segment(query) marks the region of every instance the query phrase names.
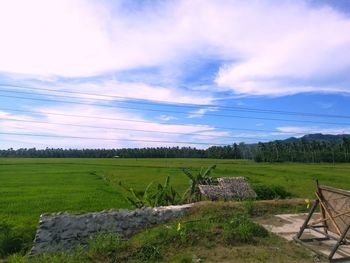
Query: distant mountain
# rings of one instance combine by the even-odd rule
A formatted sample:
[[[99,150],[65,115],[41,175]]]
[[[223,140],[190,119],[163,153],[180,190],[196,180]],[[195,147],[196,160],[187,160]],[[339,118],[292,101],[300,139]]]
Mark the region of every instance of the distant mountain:
[[[350,134],[342,134],[336,135],[326,134],[316,133],[314,134],[308,134],[301,137],[300,138],[292,137],[289,138],[284,140],[280,140],[280,142],[285,143],[289,143],[298,142],[302,140],[310,141],[327,142],[341,143],[343,137],[350,139]]]

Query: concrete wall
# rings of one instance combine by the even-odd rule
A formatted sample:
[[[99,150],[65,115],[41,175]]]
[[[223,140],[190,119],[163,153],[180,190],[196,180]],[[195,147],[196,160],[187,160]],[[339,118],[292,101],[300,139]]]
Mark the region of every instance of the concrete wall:
[[[68,250],[79,244],[84,244],[88,238],[92,237],[98,233],[115,233],[126,238],[130,237],[141,230],[167,221],[185,215],[189,210],[192,205],[183,205],[181,206],[173,206],[153,208],[144,208],[131,211],[126,209],[113,210],[95,213],[90,213],[78,215],[74,215],[66,213],[61,213],[46,215],[41,215],[39,225],[36,234],[31,254],[36,254],[46,252],[63,251]]]

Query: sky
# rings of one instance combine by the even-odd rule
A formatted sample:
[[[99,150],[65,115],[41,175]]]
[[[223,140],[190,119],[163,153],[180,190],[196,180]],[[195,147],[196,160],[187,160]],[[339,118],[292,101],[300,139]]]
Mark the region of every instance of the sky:
[[[302,0],[253,0],[249,1],[231,0],[214,1],[208,0],[137,1],[87,0],[0,0],[0,148],[103,148],[185,146],[204,148],[214,145],[227,145],[240,142],[251,143],[302,136],[309,133],[342,134],[350,133],[350,2],[345,0],[330,1]]]

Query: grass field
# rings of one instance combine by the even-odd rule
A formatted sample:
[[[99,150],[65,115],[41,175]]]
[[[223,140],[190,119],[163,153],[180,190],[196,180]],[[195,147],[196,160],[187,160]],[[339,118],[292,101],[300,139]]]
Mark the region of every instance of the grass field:
[[[179,192],[184,192],[188,185],[188,178],[181,172],[182,167],[190,168],[195,171],[213,164],[217,164],[217,169],[213,172],[214,177],[227,176],[245,176],[253,184],[263,184],[283,186],[296,197],[313,198],[314,182],[316,178],[323,184],[346,189],[350,189],[350,164],[279,164],[256,163],[248,161],[197,159],[49,159],[0,159],[0,220],[5,220],[20,228],[26,228],[28,232],[34,233],[40,214],[47,212],[70,211],[80,212],[87,211],[96,211],[113,208],[122,208],[130,207],[123,197],[117,184],[120,180],[126,185],[140,191],[144,190],[149,182],[163,182],[167,175],[171,175],[171,182]]]
[[[244,161],[198,159],[46,159],[0,159],[0,216],[16,221],[30,220],[30,222],[37,221],[40,214],[45,212],[66,211],[91,211],[107,209],[115,207],[128,207],[117,184],[119,180],[137,190],[143,190],[150,181],[163,182],[167,175],[171,176],[172,184],[181,192],[187,188],[189,179],[181,172],[182,167],[190,168],[195,171],[213,164],[217,164],[217,168],[212,175],[217,177],[224,176],[245,176],[253,184],[259,183],[283,186],[297,197],[313,197],[314,181],[316,177],[323,184],[350,189],[350,164],[269,164]]]

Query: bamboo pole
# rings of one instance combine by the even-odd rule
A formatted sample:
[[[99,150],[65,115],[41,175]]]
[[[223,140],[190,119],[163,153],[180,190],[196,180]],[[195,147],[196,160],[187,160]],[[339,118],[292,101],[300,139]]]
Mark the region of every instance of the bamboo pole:
[[[336,229],[339,235],[341,235],[341,232],[338,226],[334,220],[330,212],[329,210],[328,212],[328,209],[323,203],[321,198],[320,197],[318,192],[316,192],[316,195],[320,202],[320,204],[325,211],[331,221]]]

